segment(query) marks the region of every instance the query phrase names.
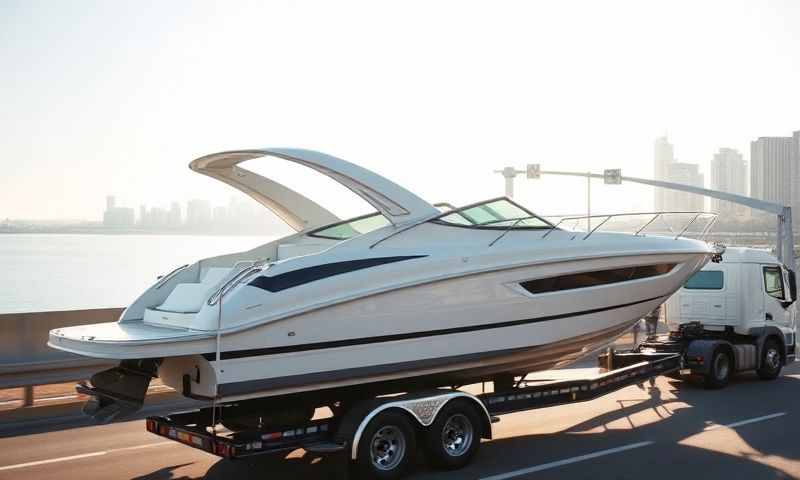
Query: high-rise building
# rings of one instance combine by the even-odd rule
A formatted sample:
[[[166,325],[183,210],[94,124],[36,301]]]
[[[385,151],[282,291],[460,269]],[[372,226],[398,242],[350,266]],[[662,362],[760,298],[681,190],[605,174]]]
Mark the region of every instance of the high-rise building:
[[[225,226],[229,220],[228,215],[228,209],[224,206],[216,206],[213,210],[213,222],[215,226]]]
[[[792,193],[792,201],[793,217],[799,220],[793,224],[796,226],[800,226],[800,130],[797,131],[793,132],[792,141],[792,158],[791,163],[794,168],[794,174],[792,178],[792,184],[793,188]]]
[[[654,147],[654,171],[656,180],[684,184],[704,188],[704,176],[699,172],[699,165],[679,162],[675,158],[673,145],[669,142],[666,136],[655,139]],[[704,210],[705,201],[703,196],[662,188],[655,188],[655,211],[700,211]]]
[[[656,139],[654,145],[654,176],[656,180],[669,181],[669,176],[670,166],[675,162],[673,145],[669,143],[668,138],[665,136]],[[655,211],[661,211],[666,210],[666,198],[667,190],[660,188],[655,188],[654,195],[654,201]]]
[[[106,196],[106,208],[103,215],[103,223],[105,227],[120,228],[126,228],[134,226],[134,212],[133,208],[117,207],[114,196]]]
[[[664,197],[665,203],[663,211],[686,212],[697,212],[705,210],[705,197],[700,195],[674,190],[665,190]],[[675,162],[670,165],[669,174],[667,181],[687,185],[704,188],[704,176],[699,171],[699,165],[679,162]]]
[[[144,205],[140,205],[139,210],[139,225],[142,226],[146,226],[148,223],[147,207]]]
[[[169,212],[168,219],[168,225],[172,228],[179,228],[182,223],[182,217],[180,205],[178,202],[172,202]]]
[[[734,149],[728,148],[720,148],[711,161],[711,189],[746,196],[748,187],[747,164],[741,153]],[[725,216],[741,216],[746,214],[746,207],[717,199],[711,199],[711,209]]]
[[[760,137],[756,140],[751,142],[751,196],[764,200],[792,206],[795,225],[800,219],[800,175],[800,131],[795,131],[791,137]]]
[[[792,163],[792,137],[761,137],[751,143],[751,195],[756,198],[785,205],[789,205],[792,201],[792,180],[796,174],[796,169]]]
[[[205,200],[193,199],[188,202],[186,216],[186,225],[192,227],[200,227],[210,225],[212,216],[211,209],[209,202]]]

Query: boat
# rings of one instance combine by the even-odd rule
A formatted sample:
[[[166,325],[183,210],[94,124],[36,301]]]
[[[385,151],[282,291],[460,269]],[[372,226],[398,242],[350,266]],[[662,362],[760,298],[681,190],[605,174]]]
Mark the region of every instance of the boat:
[[[200,260],[161,277],[124,311],[116,322],[66,327],[50,331],[49,346],[88,357],[120,360],[120,366],[98,373],[77,388],[92,397],[86,411],[103,421],[140,409],[152,377],[187,396],[223,405],[259,401],[331,403],[358,392],[389,393],[428,387],[464,385],[481,381],[508,382],[527,373],[566,365],[612,342],[665,300],[714,256],[715,250],[705,242],[679,237],[590,231],[579,233],[552,223],[504,196],[456,208],[446,204],[433,205],[395,183],[361,166],[319,152],[296,149],[258,149],[221,152],[197,158],[189,168],[240,189],[273,212],[297,232],[248,251]],[[376,212],[344,220],[300,193],[239,165],[258,158],[260,162],[291,161],[332,178],[369,203]]]

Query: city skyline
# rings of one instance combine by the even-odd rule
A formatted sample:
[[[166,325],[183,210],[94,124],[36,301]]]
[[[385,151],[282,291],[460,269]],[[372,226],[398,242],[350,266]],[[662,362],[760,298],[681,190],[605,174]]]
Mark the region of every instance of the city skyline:
[[[792,186],[800,184],[800,129],[785,137],[758,137],[750,142],[750,158],[756,158],[755,167],[738,149],[719,147],[710,162],[706,173],[698,163],[681,162],[675,154],[675,147],[666,135],[657,137],[654,142],[653,178],[738,194],[791,205],[796,211],[800,211],[800,189]],[[248,211],[247,216],[252,216],[255,209],[263,208],[271,223],[281,223],[268,210],[245,195],[228,196],[227,204],[211,205],[211,200],[195,198],[181,201],[187,206],[182,210],[180,201],[170,201],[169,206],[140,204],[137,209],[125,206],[120,212],[126,220],[122,222],[128,225],[165,227],[189,224],[212,223],[225,223],[226,209],[237,206]],[[656,211],[695,211],[706,210],[706,200],[700,196],[675,192],[664,189],[653,189],[653,206]],[[709,198],[710,210],[726,215],[745,216],[748,208]],[[101,221],[107,226],[116,222],[105,222],[105,217],[116,201],[116,195],[106,195],[106,210],[101,212]],[[28,219],[6,217],[4,221],[60,222],[64,219]],[[207,210],[202,215],[208,219],[199,221],[188,213],[193,204],[195,209]],[[766,191],[762,185],[760,177],[768,170],[772,181]],[[72,217],[70,221],[91,222],[96,219]],[[764,162],[759,156],[765,156],[768,161]]]
[[[175,230],[200,231],[215,231],[225,229],[259,231],[273,227],[278,223],[267,210],[249,199],[230,197],[227,204],[212,204],[209,200],[196,198],[183,201],[171,201],[169,207],[140,205],[137,209],[116,204],[116,197],[109,194],[106,198],[106,209],[103,214],[102,225],[107,228],[114,229]]]

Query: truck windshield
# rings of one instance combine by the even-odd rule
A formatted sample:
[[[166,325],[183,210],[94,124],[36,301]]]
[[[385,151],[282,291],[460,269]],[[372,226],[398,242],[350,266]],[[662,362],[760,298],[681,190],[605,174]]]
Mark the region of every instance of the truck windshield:
[[[689,278],[689,280],[685,283],[684,288],[689,289],[716,290],[721,290],[724,285],[724,275],[722,271],[699,271]]]

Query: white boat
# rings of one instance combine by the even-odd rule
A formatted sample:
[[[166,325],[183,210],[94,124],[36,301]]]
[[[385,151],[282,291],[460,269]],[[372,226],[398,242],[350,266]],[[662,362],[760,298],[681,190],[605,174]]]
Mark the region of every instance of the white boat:
[[[212,399],[220,403],[268,398],[292,399],[314,390],[317,403],[340,399],[354,389],[382,392],[405,391],[421,386],[461,385],[478,381],[503,379],[567,364],[611,342],[666,299],[709,260],[715,251],[705,242],[683,238],[592,232],[581,234],[556,227],[507,198],[498,198],[456,209],[438,209],[402,187],[366,169],[331,156],[307,150],[267,149],[223,152],[193,160],[191,168],[240,189],[277,214],[298,233],[245,252],[211,258],[178,269],[160,279],[127,308],[117,322],[60,328],[50,332],[49,346],[90,357],[122,360],[120,367],[99,373],[80,389],[97,397],[89,411],[104,419],[140,407],[152,375],[190,397]],[[374,214],[341,221],[320,205],[286,187],[238,166],[241,162],[261,157],[268,161],[288,160],[321,172],[353,191],[378,210]]]

